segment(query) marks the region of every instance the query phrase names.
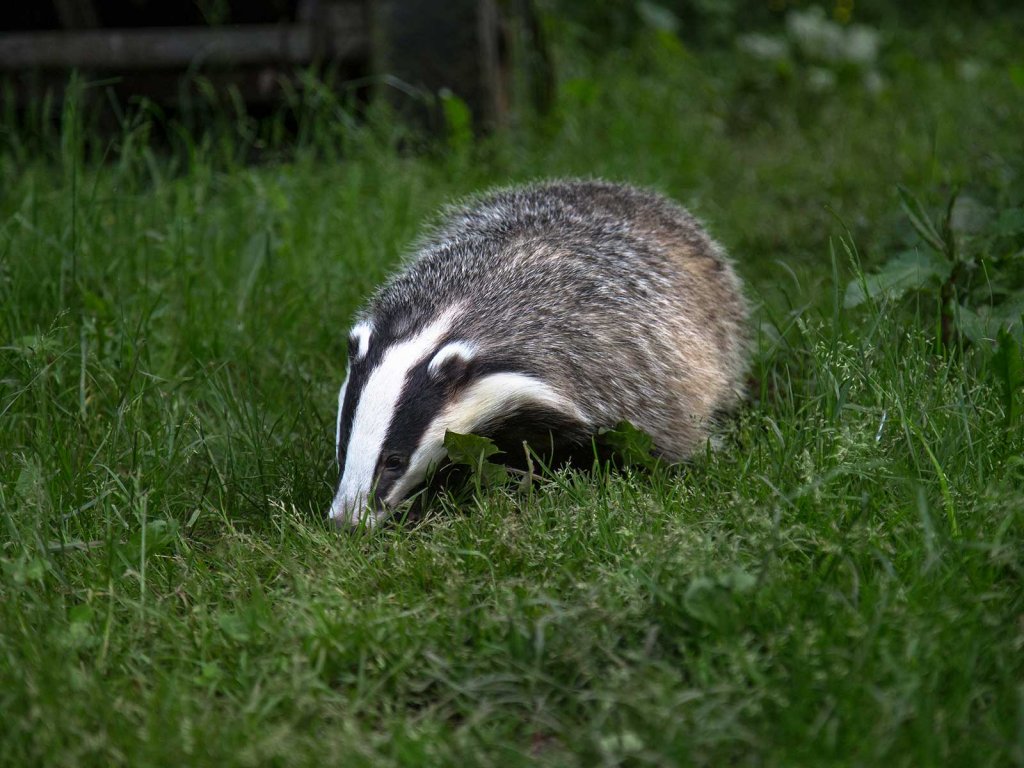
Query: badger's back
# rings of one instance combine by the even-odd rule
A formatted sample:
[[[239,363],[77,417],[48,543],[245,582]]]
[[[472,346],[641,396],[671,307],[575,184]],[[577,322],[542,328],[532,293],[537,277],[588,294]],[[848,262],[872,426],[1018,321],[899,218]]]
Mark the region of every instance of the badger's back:
[[[473,340],[479,356],[497,370],[517,371],[540,378],[577,407],[592,429],[626,420],[651,434],[660,452],[673,461],[683,459],[704,441],[715,413],[730,409],[738,399],[745,361],[747,311],[736,274],[721,249],[686,210],[659,195],[624,185],[592,181],[564,181],[504,190],[451,208],[439,226],[422,242],[403,270],[381,288],[363,313],[386,338],[398,339],[416,334],[443,313],[454,310],[449,337]]]

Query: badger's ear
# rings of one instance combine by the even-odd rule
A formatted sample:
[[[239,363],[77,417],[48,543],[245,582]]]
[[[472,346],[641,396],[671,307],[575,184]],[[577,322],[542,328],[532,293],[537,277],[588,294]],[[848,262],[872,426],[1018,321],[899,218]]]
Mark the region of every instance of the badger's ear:
[[[372,334],[374,329],[372,321],[365,320],[359,322],[351,329],[348,340],[348,358],[351,363],[362,359],[367,355]]]
[[[429,362],[427,368],[428,372],[432,377],[452,383],[461,383],[469,373],[470,367],[478,352],[477,347],[469,341],[460,340],[446,343],[438,349]]]

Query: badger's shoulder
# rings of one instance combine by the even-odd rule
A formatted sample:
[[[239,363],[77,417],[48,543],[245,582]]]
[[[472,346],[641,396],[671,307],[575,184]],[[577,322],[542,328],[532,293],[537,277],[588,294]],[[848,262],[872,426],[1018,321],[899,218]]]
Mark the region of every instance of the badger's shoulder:
[[[427,245],[469,237],[473,239],[571,233],[575,228],[591,233],[602,230],[615,232],[631,225],[672,228],[700,229],[699,224],[682,207],[658,193],[626,184],[595,179],[562,179],[497,189],[456,202],[443,209],[441,217],[426,233],[420,244]]]
[[[723,252],[687,210],[658,193],[607,181],[568,179],[502,189],[449,206],[444,216],[417,245],[414,254],[378,291],[365,311],[379,319],[394,318],[396,333],[418,328],[449,306],[468,303],[477,314],[493,319],[530,316],[536,320],[545,316],[562,321],[564,317],[607,316],[609,312],[635,313],[639,302],[657,295],[700,296],[696,303],[711,308],[735,293],[736,284]]]

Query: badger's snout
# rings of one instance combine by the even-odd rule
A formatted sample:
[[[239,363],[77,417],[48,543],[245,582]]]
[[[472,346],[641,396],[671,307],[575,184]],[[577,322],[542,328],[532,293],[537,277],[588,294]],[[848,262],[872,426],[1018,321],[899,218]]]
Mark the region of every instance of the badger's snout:
[[[364,493],[353,496],[346,495],[340,491],[336,494],[327,513],[327,517],[338,529],[349,530],[373,526],[387,513],[381,502],[370,499]]]

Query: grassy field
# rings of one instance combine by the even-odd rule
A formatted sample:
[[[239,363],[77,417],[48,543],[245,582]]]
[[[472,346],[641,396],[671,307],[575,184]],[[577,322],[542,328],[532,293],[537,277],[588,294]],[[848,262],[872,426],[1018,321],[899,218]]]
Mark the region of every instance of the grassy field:
[[[1020,280],[1024,191],[1024,62],[1015,25],[1001,21],[888,34],[870,71],[823,70],[798,60],[769,67],[729,50],[690,51],[664,30],[643,31],[636,45],[597,60],[563,49],[556,113],[473,146],[456,130],[445,148],[411,154],[386,119],[356,123],[335,103],[320,104],[291,153],[260,146],[251,124],[227,122],[167,153],[139,119],[112,140],[91,136],[84,116],[70,108],[50,139],[4,129],[0,191],[0,762],[11,765],[1024,765],[1024,431],[1012,383],[989,343],[937,342],[937,289],[843,307],[847,281],[920,244],[896,191],[903,184],[938,219],[956,188],[973,213],[951,236],[978,256],[971,289]],[[350,315],[442,202],[498,183],[571,173],[652,184],[690,206],[732,252],[759,318],[751,401],[727,428],[723,447],[680,470],[639,474],[565,473],[526,495],[490,490],[457,509],[443,503],[423,525],[345,537],[320,522],[332,492],[334,411]],[[1005,255],[1000,276],[983,267]]]

